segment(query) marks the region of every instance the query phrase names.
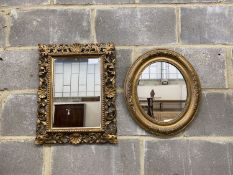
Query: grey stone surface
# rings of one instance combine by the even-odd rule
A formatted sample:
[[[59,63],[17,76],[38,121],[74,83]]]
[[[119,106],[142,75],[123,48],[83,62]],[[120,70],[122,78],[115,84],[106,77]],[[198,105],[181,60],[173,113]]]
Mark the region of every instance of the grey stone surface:
[[[219,48],[182,48],[180,49],[175,49],[177,52],[185,56],[190,63],[192,64],[199,76],[202,87],[203,88],[226,88],[227,86],[226,80],[225,55],[224,49]]]
[[[227,152],[228,150],[228,155],[227,156],[229,160],[229,164],[230,168],[229,170],[232,174],[233,170],[233,145],[232,141],[229,145],[228,143]]]
[[[129,175],[127,174],[140,175],[140,166],[139,141],[135,140],[120,140],[118,145],[90,145],[70,146],[61,146],[53,147],[52,156],[53,154],[52,169],[52,174],[61,175],[85,174],[90,175],[105,175],[114,174]]]
[[[205,141],[190,141],[187,146],[188,146],[188,153],[189,159],[188,164],[189,162],[188,171],[187,169],[188,174],[196,175],[200,175],[200,173],[207,175],[216,175],[220,174],[229,175],[232,173],[229,171],[230,167],[230,162],[228,154],[229,154],[227,148],[227,143],[221,142],[217,143]]]
[[[231,93],[222,93],[212,92],[206,93],[207,92],[203,93],[198,113],[196,117],[192,122],[188,128],[186,128],[184,135],[189,136],[232,136],[233,130],[233,94]]]
[[[3,16],[2,17],[0,13],[0,47],[4,46],[5,40],[5,20]]]
[[[147,141],[145,144],[145,175],[153,175],[157,174],[162,175],[182,175],[186,174],[199,175],[201,174],[206,175],[216,175],[220,174],[229,175],[231,174],[230,169],[230,163],[228,147],[228,143],[214,142],[199,140],[163,140],[159,140],[157,141]]]
[[[171,3],[185,3],[183,4],[190,3],[207,3],[220,2],[220,0],[139,0],[141,4],[142,3],[149,3],[147,4],[154,3],[168,4]],[[221,1],[222,2],[225,0]]]
[[[104,42],[111,41],[118,45],[142,45],[165,44],[171,44],[176,42],[175,21],[176,21],[175,10],[172,8],[120,8],[116,9],[97,10],[96,15],[96,36],[98,42]]]
[[[37,50],[19,50],[17,51],[0,51],[0,56],[3,60],[0,60],[0,89],[20,89],[37,88],[39,83],[38,76],[38,61],[39,55]]]
[[[218,48],[168,48],[175,51],[186,57],[187,60],[192,64],[198,75],[199,76],[202,88],[227,88],[226,78],[225,55],[224,49]],[[134,60],[142,54],[151,49],[138,49],[136,54]]]
[[[232,70],[232,77],[233,75],[233,50],[232,48],[232,52],[231,61],[232,67],[231,72]],[[230,78],[228,78],[228,82],[231,81],[233,80],[231,79],[230,81]]]
[[[15,95],[11,95],[6,99],[5,100],[5,104],[0,117],[1,124],[0,131],[0,135],[7,136],[30,136],[30,135],[34,136],[35,134],[36,127],[37,109],[37,99],[36,95],[32,94],[17,94]]]
[[[224,90],[227,86],[227,80],[225,48],[210,47],[215,44],[233,44],[233,7],[226,5],[208,5],[209,2],[216,2],[220,0],[137,0],[142,4],[148,4],[147,7],[128,7],[128,5],[120,7],[119,4],[132,4],[136,0],[56,0],[57,5],[45,6],[50,0],[0,0],[0,6],[20,6],[18,7],[9,7],[12,24],[9,36],[9,42],[11,46],[34,46],[40,43],[56,43],[93,42],[91,34],[91,21],[90,23],[92,5],[85,8],[84,4],[93,4],[93,8],[97,7],[96,16],[96,36],[98,42],[114,42],[118,45],[148,46],[146,45],[170,46],[176,43],[176,16],[174,7],[154,7],[149,7],[149,4],[202,3],[206,5],[185,6],[181,7],[181,43],[191,45],[181,48],[171,48],[187,57],[192,64],[200,77],[202,88],[212,88],[203,91],[199,110],[196,117],[182,133],[165,139],[160,139],[147,133],[133,120],[128,111],[122,90],[126,72],[131,64],[132,49],[117,49],[116,67],[118,95],[116,103],[119,144],[115,145],[52,145],[52,160],[45,154],[44,160],[52,164],[51,174],[61,175],[66,174],[108,175],[114,174],[137,175],[141,174],[150,175],[229,175],[233,173],[233,94],[230,90]],[[9,88],[9,95],[0,107],[0,175],[36,175],[47,174],[43,170],[43,147],[37,147],[31,142],[3,140],[4,136],[35,136],[36,111],[37,107],[36,100],[36,94],[15,94],[15,90],[34,89],[38,87],[38,51],[11,48],[7,51],[0,51],[0,90]],[[6,38],[4,19],[0,13],[0,47],[4,47]],[[208,44],[210,48],[193,47],[192,44]],[[145,149],[141,149],[142,145],[140,140],[145,140]],[[117,4],[106,8],[103,4]],[[144,157],[144,173],[141,164]],[[233,2],[233,0],[221,0],[223,2]],[[144,51],[150,49],[140,49]]]
[[[21,5],[25,6],[32,5],[49,4],[48,0],[0,0],[0,7],[3,6],[16,6]]]
[[[181,39],[182,43],[189,44],[232,44],[233,42],[233,20],[232,22],[233,14],[233,7],[213,6],[209,7],[205,7],[185,8],[181,8]]]
[[[117,112],[117,117],[118,135],[148,135],[150,134],[145,131],[140,127],[139,126],[132,118],[132,117],[127,109],[127,104],[126,106],[125,100],[123,95],[125,94],[121,93],[118,93],[117,96],[116,104]]]
[[[35,146],[34,143],[30,142],[17,142],[11,141],[9,142],[1,142],[0,145],[0,155],[1,159],[0,164],[0,174],[3,175],[41,175],[42,173],[42,168],[43,162],[42,164],[43,159],[42,152],[42,148],[40,147]]]
[[[121,4],[134,3],[134,0],[116,0],[118,1],[114,0],[56,0],[56,4]]]
[[[82,9],[62,9],[58,10],[54,9],[43,9],[39,10],[19,11],[13,10],[11,11],[12,21],[12,25],[10,35],[10,46],[27,46],[36,45],[39,43],[75,43],[90,42],[91,37],[90,24],[90,10]]]
[[[116,51],[117,55],[116,53],[116,86],[119,87],[123,88],[124,86],[124,81],[126,77],[125,77],[128,70],[131,64],[132,52],[132,50],[128,49],[121,49]]]
[[[145,142],[145,151],[144,170],[144,174],[147,175],[184,175],[185,173],[185,165],[187,161],[187,157],[186,159],[187,153],[186,149],[187,143],[186,145],[184,141],[167,140],[161,141],[163,140],[160,140],[156,141],[149,141]]]

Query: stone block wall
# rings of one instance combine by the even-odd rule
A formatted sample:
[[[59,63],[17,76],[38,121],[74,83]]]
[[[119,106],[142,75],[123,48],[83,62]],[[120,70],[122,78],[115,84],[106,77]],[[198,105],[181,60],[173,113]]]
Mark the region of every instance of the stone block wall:
[[[0,0],[0,175],[71,175],[75,174],[86,175],[217,175],[221,174],[228,175],[233,174],[233,38],[233,0],[82,0]],[[117,112],[119,145],[51,145],[38,146],[34,145],[37,99],[36,95],[38,84],[38,58],[37,43],[66,43],[111,42],[116,43],[117,55]],[[128,68],[139,55],[152,48],[168,48],[183,54],[193,65],[200,77],[202,88],[202,98],[199,111],[195,119],[186,130],[175,136],[164,139],[150,135],[137,125],[130,116],[124,101],[123,90],[123,82]]]

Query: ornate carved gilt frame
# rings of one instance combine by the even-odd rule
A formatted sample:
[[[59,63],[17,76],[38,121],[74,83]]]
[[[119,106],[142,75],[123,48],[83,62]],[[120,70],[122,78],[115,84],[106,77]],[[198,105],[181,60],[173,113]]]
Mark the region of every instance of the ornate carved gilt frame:
[[[133,119],[135,119],[138,124],[143,128],[149,132],[156,135],[171,135],[175,134],[185,128],[193,119],[198,109],[199,102],[201,97],[201,87],[198,75],[190,63],[181,55],[173,51],[165,49],[155,49],[145,53],[138,58],[131,67],[128,72],[126,76],[124,89],[125,97],[127,105]],[[150,118],[143,110],[139,103],[137,92],[137,87],[140,75],[145,68],[149,65],[159,61],[167,62],[177,67],[182,74],[185,80],[187,88],[187,101],[185,106],[183,110],[178,118],[169,122],[164,122],[152,120]]]
[[[115,48],[113,44],[109,43],[105,44],[101,43],[102,44],[73,44],[47,45],[39,44],[39,50],[40,54],[39,61],[39,77],[38,100],[38,117],[36,127],[36,136],[35,143],[37,144],[68,143],[72,144],[93,143],[117,143],[116,109],[115,104],[116,96],[115,79],[116,74],[115,69]],[[102,81],[102,95],[101,93],[102,102],[101,107],[102,105],[101,128],[69,128],[55,129],[51,127],[51,110],[53,95],[52,96],[53,84],[53,63],[55,57],[75,57],[73,56],[86,57],[99,57],[102,63],[101,67],[102,71],[101,73]]]

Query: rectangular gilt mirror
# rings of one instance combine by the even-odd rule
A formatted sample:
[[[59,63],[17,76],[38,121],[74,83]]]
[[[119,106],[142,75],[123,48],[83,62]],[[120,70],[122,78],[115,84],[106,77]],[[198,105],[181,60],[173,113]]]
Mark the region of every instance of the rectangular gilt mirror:
[[[40,56],[39,63],[39,77],[40,83],[38,93],[38,111],[36,144],[53,143],[69,143],[73,144],[86,143],[117,143],[116,136],[116,119],[115,98],[116,94],[115,85],[115,50],[114,45],[109,43],[110,44],[86,44],[58,45],[39,45]]]

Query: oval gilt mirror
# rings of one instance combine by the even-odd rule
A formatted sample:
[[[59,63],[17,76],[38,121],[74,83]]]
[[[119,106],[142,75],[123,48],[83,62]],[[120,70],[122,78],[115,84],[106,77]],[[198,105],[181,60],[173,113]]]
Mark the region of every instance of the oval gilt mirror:
[[[139,124],[141,126],[148,131],[157,135],[169,135],[174,134],[186,127],[192,120],[197,111],[201,93],[201,88],[198,76],[191,64],[181,55],[173,51],[165,49],[156,49],[145,53],[137,59],[128,72],[125,82],[125,94],[127,105],[132,116]]]

